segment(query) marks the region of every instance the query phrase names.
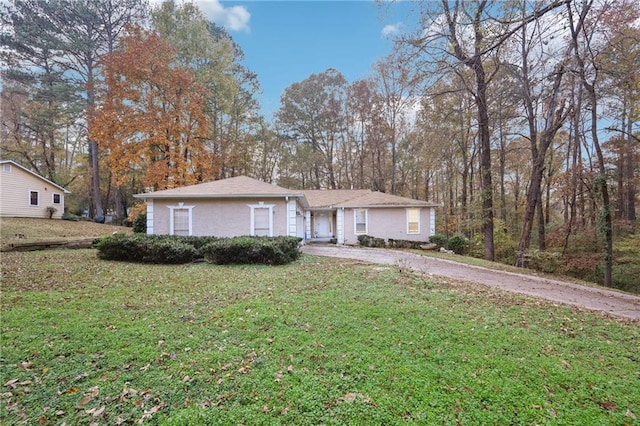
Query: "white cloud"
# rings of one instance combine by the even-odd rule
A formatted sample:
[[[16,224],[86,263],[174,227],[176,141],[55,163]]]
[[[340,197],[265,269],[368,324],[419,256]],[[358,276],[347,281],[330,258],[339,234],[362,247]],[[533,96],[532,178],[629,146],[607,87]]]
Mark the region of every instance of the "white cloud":
[[[239,6],[225,7],[217,0],[200,0],[196,2],[206,17],[216,23],[232,31],[250,31],[249,23],[251,15],[244,6]]]
[[[400,32],[402,27],[402,23],[398,22],[399,23],[385,25],[381,32],[381,33],[384,38],[387,38],[396,34]]]
[[[240,6],[224,7],[219,0],[192,0],[203,13],[207,19],[231,31],[250,31],[249,23],[251,15],[244,6]],[[164,0],[150,0],[151,5],[159,5]],[[181,0],[176,3],[181,3]]]

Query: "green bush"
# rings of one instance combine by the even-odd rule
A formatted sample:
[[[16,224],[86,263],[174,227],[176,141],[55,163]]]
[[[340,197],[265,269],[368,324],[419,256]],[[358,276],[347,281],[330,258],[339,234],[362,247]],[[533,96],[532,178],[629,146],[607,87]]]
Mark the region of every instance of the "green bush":
[[[181,236],[176,238],[178,238],[180,242],[193,246],[197,251],[201,252],[203,247],[207,245],[216,241],[220,240],[220,238],[211,236]],[[204,257],[201,254],[200,258]]]
[[[469,241],[468,252],[469,255],[476,258],[483,258],[484,256],[483,236],[480,234],[474,234]]]
[[[209,262],[217,264],[257,264],[280,265],[292,262],[299,258],[300,254],[299,245],[301,238],[295,237],[252,237],[247,236],[216,240],[202,247],[201,251],[205,259]]]
[[[640,264],[634,263],[630,263],[626,264],[614,265],[612,271],[612,285],[613,287],[621,290],[638,294],[640,291]]]
[[[511,265],[515,264],[518,244],[510,235],[503,221],[495,219],[494,224],[494,237],[495,261]]]
[[[547,273],[554,273],[558,271],[560,264],[561,254],[556,252],[546,251],[541,251],[537,249],[530,249],[525,253],[526,265],[527,267],[534,270]]]
[[[420,241],[416,241],[397,239],[388,239],[387,244],[390,248],[407,249],[420,249],[420,246],[426,244],[426,242]]]
[[[447,246],[448,250],[452,250],[455,254],[466,254],[469,248],[469,240],[465,236],[460,234],[456,234],[449,239]]]
[[[443,247],[446,247],[448,242],[446,237],[442,234],[435,234],[430,236],[429,241],[430,243],[435,244],[437,245],[437,249],[439,249]]]
[[[147,230],[147,216],[146,212],[137,215],[134,219],[132,223],[133,232],[136,233],[142,233],[146,234]]]
[[[254,263],[269,264],[283,264],[291,262],[299,258],[300,254],[299,245],[301,238],[293,237],[242,237],[221,239],[213,237],[176,236],[139,234],[127,235],[119,233],[100,239],[95,245],[98,250],[98,255],[101,259],[161,264],[174,264],[185,263],[204,258],[213,263],[222,264],[250,264]]]
[[[73,221],[78,221],[81,219],[80,216],[75,215],[71,213],[65,211],[62,215],[62,217],[60,217],[64,220]]]
[[[183,237],[175,236],[137,234],[129,235],[118,233],[101,238],[95,245],[98,250],[98,255],[101,259],[147,263],[166,264],[174,264],[187,263],[202,257],[199,251]]]
[[[380,238],[373,237],[368,235],[359,235],[358,238],[359,244],[364,247],[367,247],[382,248],[386,246],[385,241],[384,239]]]
[[[517,243],[508,233],[502,221],[496,219],[494,222],[494,261],[512,265],[513,265],[516,259]],[[484,239],[482,234],[475,234],[471,239],[469,243],[469,249],[468,253],[473,257],[482,258],[484,257]]]

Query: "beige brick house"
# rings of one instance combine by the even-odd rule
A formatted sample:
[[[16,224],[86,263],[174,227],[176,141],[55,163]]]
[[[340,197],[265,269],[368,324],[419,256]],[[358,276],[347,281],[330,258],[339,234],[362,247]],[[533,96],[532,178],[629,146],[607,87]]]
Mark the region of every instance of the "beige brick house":
[[[375,237],[421,241],[427,241],[435,232],[435,214],[436,204],[367,190],[291,190],[243,176],[172,189],[134,195],[147,202],[147,233],[152,234],[205,235],[224,237],[248,235],[279,236],[283,235],[300,237],[307,241],[333,241],[339,244],[357,244],[359,235],[370,235]]]

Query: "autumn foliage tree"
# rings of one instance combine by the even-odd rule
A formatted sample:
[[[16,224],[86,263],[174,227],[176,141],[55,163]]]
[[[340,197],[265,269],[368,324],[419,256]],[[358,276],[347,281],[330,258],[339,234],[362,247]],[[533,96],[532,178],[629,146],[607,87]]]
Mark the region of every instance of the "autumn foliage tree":
[[[179,63],[176,51],[156,33],[135,27],[121,39],[119,49],[103,58],[101,64],[104,74],[104,84],[98,91],[98,107],[92,120],[93,137],[109,155],[109,166],[118,186],[133,185],[135,179],[146,188],[157,190],[192,184],[212,178],[216,172],[217,162],[213,153],[206,148],[206,140],[210,132],[210,122],[204,112],[207,89],[196,80],[193,70]]]

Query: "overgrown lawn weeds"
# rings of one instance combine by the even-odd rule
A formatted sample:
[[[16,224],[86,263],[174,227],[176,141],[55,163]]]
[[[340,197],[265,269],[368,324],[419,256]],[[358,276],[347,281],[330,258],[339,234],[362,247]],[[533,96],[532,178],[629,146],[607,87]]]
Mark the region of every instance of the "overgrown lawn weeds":
[[[640,415],[639,325],[520,296],[449,281],[434,281],[412,273],[351,261],[305,256],[286,266],[145,265],[98,260],[95,250],[7,253],[2,255],[1,424],[133,424],[141,421],[162,424],[489,424],[634,424]]]

